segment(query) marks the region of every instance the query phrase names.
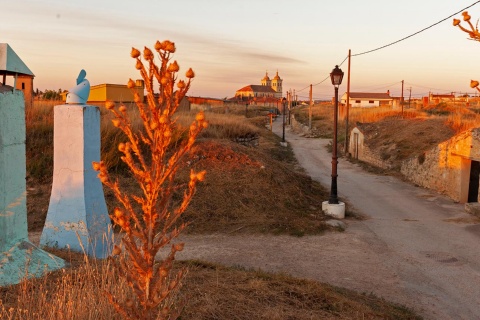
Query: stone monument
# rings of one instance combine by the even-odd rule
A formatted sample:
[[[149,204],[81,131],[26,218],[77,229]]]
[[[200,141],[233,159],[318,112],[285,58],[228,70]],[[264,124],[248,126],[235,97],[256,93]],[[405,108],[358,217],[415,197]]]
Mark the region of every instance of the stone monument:
[[[100,162],[100,112],[98,107],[86,105],[90,90],[90,83],[85,79],[86,73],[82,70],[77,79],[77,85],[68,92],[65,105],[58,105],[54,107],[54,166],[52,190],[46,221],[39,244],[48,247],[69,248],[75,251],[84,252],[91,256],[104,259],[109,253],[111,238],[111,225],[101,183],[97,177],[97,173],[92,168],[92,161]]]

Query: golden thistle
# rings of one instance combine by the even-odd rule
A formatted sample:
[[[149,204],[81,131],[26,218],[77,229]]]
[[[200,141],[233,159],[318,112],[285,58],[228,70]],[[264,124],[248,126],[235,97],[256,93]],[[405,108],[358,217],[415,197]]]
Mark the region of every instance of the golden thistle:
[[[186,77],[190,79],[195,77],[195,74],[193,70],[191,69],[193,68],[189,68],[186,73]]]
[[[120,127],[120,120],[118,119],[113,119],[112,122],[115,127]]]
[[[179,70],[179,66],[177,62],[178,61],[175,61],[169,65],[167,69],[167,71],[172,72],[178,72]]]
[[[127,84],[127,87],[131,89],[134,88],[135,88],[135,82],[131,79],[130,78]]]
[[[462,22],[458,19],[453,19],[453,25],[455,26],[457,26]]]
[[[205,116],[203,111],[200,111],[196,116],[196,118],[195,116],[196,121],[200,122],[205,120]]]
[[[137,60],[135,67],[137,70],[141,70],[143,66],[142,62],[138,59]]]
[[[127,109],[125,105],[121,105],[119,108],[119,111],[123,113],[125,113]]]
[[[131,53],[131,57],[134,58],[138,58],[140,55],[140,51],[132,47]]]
[[[107,101],[105,105],[105,107],[109,110],[113,109],[115,107],[115,103],[111,101]]]
[[[100,163],[96,162],[92,162],[92,166],[95,171],[99,171],[101,167]]]
[[[206,173],[205,169],[204,171],[198,172],[196,175],[196,179],[199,181],[204,181]]]
[[[186,87],[186,85],[184,81],[182,80],[181,80],[177,83],[177,87],[180,89],[182,89]]]
[[[469,21],[471,18],[471,17],[468,13],[468,11],[466,11],[462,13],[463,17],[464,22],[465,21]]]
[[[471,88],[475,88],[479,86],[479,81],[475,80],[471,80],[470,86]]]
[[[154,57],[152,52],[149,48],[145,47],[144,46],[144,51],[143,56],[145,60],[152,60]]]
[[[115,255],[113,256],[121,254],[122,251],[120,247],[116,245],[115,245],[112,252],[112,255]]]
[[[163,46],[161,42],[157,40],[154,46],[154,47],[157,52],[163,49]]]

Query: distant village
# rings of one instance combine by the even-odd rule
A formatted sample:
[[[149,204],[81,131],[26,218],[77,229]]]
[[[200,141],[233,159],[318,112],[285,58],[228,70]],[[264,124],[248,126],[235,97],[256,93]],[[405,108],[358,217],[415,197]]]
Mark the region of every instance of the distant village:
[[[252,84],[246,85],[236,91],[232,97],[224,99],[213,98],[209,97],[189,96],[182,104],[182,108],[189,109],[194,106],[205,109],[230,105],[240,105],[278,107],[281,100],[285,95],[282,84],[283,80],[277,71],[274,77],[270,78],[267,71],[258,84]],[[402,106],[416,108],[420,108],[441,103],[468,105],[472,102],[477,102],[478,97],[471,97],[466,94],[458,95],[454,93],[440,94],[430,92],[428,96],[420,98],[411,98],[407,96],[392,96],[389,91],[383,93],[375,92],[350,92],[349,106],[354,108],[358,107],[364,108],[390,106],[394,108]],[[102,103],[108,100],[118,102],[133,103],[133,93],[126,85],[105,83],[92,86],[88,103],[97,104]],[[56,100],[65,101],[68,90],[47,90],[43,92],[37,89],[31,97],[36,100]],[[16,87],[27,92],[34,85],[28,83],[27,78],[21,78]],[[140,95],[144,96],[144,85],[142,80],[136,80],[136,89]],[[311,102],[306,100],[298,100],[292,95],[293,105],[305,105]],[[347,91],[339,99],[340,106],[345,106],[347,102]],[[28,92],[24,93],[28,101]],[[314,103],[320,103],[326,101],[314,101]]]

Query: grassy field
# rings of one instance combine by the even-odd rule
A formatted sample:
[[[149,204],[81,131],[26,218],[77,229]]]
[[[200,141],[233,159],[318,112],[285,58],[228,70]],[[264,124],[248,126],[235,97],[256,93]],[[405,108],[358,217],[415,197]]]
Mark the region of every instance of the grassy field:
[[[325,226],[326,218],[321,210],[321,202],[328,197],[328,192],[300,170],[291,149],[280,146],[280,139],[265,128],[267,110],[257,108],[245,119],[244,110],[240,108],[225,114],[212,112],[206,114],[211,126],[201,135],[193,154],[185,160],[185,171],[178,175],[182,180],[191,168],[208,170],[206,181],[198,186],[197,192],[183,219],[191,223],[187,231],[191,233],[250,233],[288,234],[295,236],[341,231]],[[319,283],[261,271],[230,268],[199,261],[176,263],[177,268],[187,267],[189,271],[177,305],[185,305],[180,319],[420,319],[413,312],[406,308],[392,304],[372,295],[361,294]],[[109,260],[102,261],[89,259],[79,254],[62,251],[52,252],[70,262],[70,268],[54,272],[40,279],[25,281],[19,285],[1,288],[0,319],[117,319],[104,293],[108,290],[119,297],[129,297],[131,293],[125,283],[119,280]],[[32,110],[27,110],[27,196],[29,230],[38,232],[42,228],[48,206],[52,172],[53,144],[53,105],[36,104]],[[110,124],[108,115],[102,110],[102,157],[130,192],[135,192],[135,184],[125,176],[125,169],[117,159],[116,145],[123,139]],[[178,119],[177,139],[182,139],[184,130],[192,115],[183,113]],[[112,195],[106,190],[107,205],[111,208],[116,205]],[[246,139],[256,143],[239,144]],[[350,212],[348,219],[355,219]]]

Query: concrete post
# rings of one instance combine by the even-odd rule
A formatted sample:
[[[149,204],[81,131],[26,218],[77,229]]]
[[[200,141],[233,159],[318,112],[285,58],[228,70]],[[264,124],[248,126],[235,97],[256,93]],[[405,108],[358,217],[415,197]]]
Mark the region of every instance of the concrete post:
[[[64,267],[64,261],[36,247],[28,241],[26,202],[26,185],[25,128],[24,97],[22,91],[4,90],[0,86],[0,249],[2,253],[0,257],[0,286],[18,283],[27,276],[40,276],[46,271],[53,270]]]
[[[86,253],[91,256],[103,258],[109,254],[110,232],[110,222],[101,183],[97,177],[97,173],[92,169],[92,161],[100,161],[100,112],[98,107],[81,104],[69,104],[54,106],[54,168],[52,190],[45,226],[41,236],[41,246],[64,248]]]

